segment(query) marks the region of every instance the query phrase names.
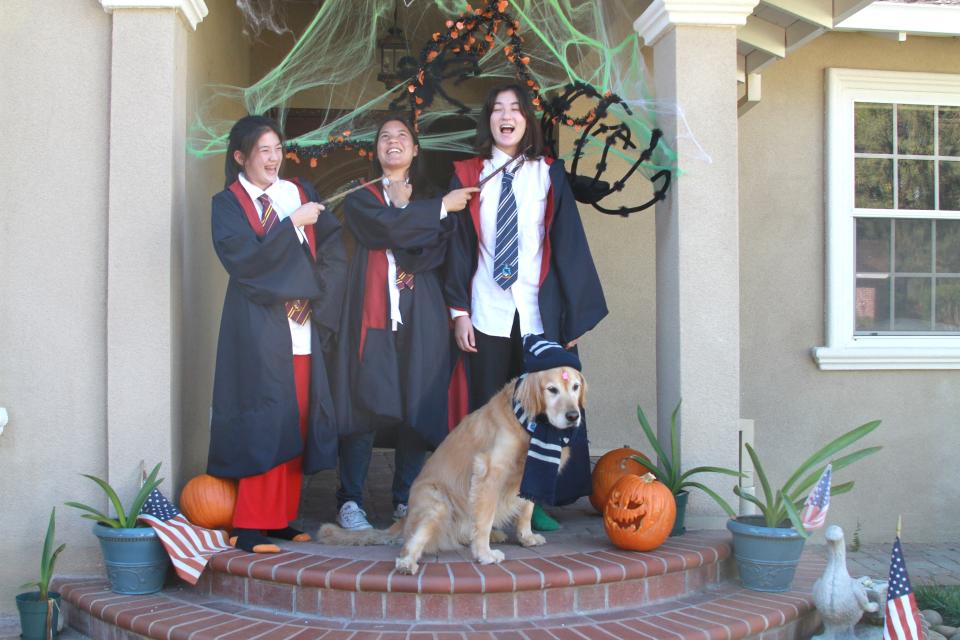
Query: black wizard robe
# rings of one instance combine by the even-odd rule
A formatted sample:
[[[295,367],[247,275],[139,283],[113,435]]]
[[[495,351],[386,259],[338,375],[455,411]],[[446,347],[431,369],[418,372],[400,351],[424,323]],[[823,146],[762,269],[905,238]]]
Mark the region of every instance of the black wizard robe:
[[[450,377],[450,329],[441,273],[446,257],[446,246],[454,227],[452,219],[440,220],[441,198],[414,200],[403,209],[387,205],[379,185],[372,185],[348,196],[344,204],[344,222],[357,241],[357,249],[350,263],[347,293],[340,325],[334,379],[334,396],[341,435],[365,432],[387,426],[404,424],[412,428],[433,448],[448,434],[448,384]],[[392,251],[398,269],[414,275],[414,289],[401,295],[412,295],[412,302],[402,316],[403,329],[409,335],[404,353],[400,354],[390,318],[386,248]]]
[[[302,245],[289,217],[282,219],[262,238],[257,211],[247,192],[237,183],[214,196],[212,206],[212,232],[214,248],[229,275],[221,321],[214,382],[208,474],[223,477],[246,477],[259,474],[302,454],[305,474],[337,466],[336,423],[324,352],[331,349],[339,321],[345,284],[346,262],[339,222],[331,212],[323,212],[314,226],[304,231],[314,236],[316,258]],[[301,438],[293,369],[292,342],[285,306],[286,301],[305,298],[311,301],[311,376],[309,414],[306,444]],[[297,182],[302,201],[319,201],[313,188]]]
[[[608,313],[603,292],[572,191],[566,178],[563,161],[544,157],[549,166],[550,188],[547,195],[544,217],[545,229],[538,302],[545,338],[564,345],[593,329]],[[456,214],[457,224],[456,233],[448,252],[445,294],[448,306],[471,313],[472,282],[478,266],[480,225],[480,198],[474,197],[469,203],[468,209]],[[591,493],[591,483],[585,414],[584,419],[571,445],[571,455],[568,463],[559,477],[556,493],[556,504],[566,504]],[[483,168],[484,158],[474,157],[454,163],[453,189],[477,185]]]

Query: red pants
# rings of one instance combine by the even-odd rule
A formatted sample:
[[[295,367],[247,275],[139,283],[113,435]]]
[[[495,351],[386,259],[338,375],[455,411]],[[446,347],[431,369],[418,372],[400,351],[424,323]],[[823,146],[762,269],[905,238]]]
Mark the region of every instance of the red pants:
[[[260,530],[283,529],[296,519],[300,500],[302,479],[302,456],[298,456],[261,474],[239,479],[237,500],[233,518],[233,527]],[[305,440],[309,411],[309,400],[311,355],[293,355],[295,385],[300,417],[299,424],[301,435]]]

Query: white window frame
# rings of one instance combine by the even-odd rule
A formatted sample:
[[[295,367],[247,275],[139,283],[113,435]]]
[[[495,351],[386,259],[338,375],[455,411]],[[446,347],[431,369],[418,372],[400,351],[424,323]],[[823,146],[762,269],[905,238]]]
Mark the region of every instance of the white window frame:
[[[826,345],[812,348],[812,356],[820,369],[867,369],[876,370],[899,369],[960,369],[960,336],[910,336],[894,335],[872,336],[855,335],[855,288],[854,143],[854,102],[869,102],[960,106],[960,75],[832,68],[826,70],[826,284]],[[928,211],[877,210],[877,217],[960,219],[960,211],[942,211],[932,217]],[[864,209],[857,213],[863,218]]]

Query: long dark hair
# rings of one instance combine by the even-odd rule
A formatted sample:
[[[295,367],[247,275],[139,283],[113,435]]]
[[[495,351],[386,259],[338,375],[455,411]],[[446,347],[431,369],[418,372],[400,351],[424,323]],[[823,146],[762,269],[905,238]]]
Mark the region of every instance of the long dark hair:
[[[490,126],[490,120],[497,96],[505,91],[512,91],[516,96],[520,105],[526,124],[525,131],[519,145],[519,150],[528,149],[525,155],[527,159],[533,160],[543,156],[543,136],[527,91],[524,87],[516,83],[508,83],[494,88],[489,92],[483,105],[477,125],[477,132],[474,149],[477,154],[484,158],[491,158],[494,142]]]
[[[414,156],[408,171],[408,178],[412,188],[411,199],[420,199],[432,197],[437,193],[437,188],[426,178],[420,161],[423,151],[420,147],[419,138],[408,118],[400,114],[388,114],[379,122],[374,139],[374,150],[372,154],[372,161],[370,171],[370,179],[376,178],[384,174],[377,152],[379,136],[386,125],[391,122],[399,122],[405,127],[410,135],[414,145],[419,149],[418,154]]]
[[[234,160],[235,151],[240,151],[245,157],[249,156],[260,137],[268,131],[273,131],[283,144],[283,134],[278,124],[273,119],[263,116],[250,115],[242,118],[235,123],[230,132],[225,161],[225,189],[229,187],[238,177],[243,167]]]

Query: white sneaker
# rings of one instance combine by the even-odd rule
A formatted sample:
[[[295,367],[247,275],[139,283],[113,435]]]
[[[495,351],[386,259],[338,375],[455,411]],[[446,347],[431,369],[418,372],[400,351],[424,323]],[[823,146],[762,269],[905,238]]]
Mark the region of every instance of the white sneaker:
[[[342,505],[338,514],[337,519],[338,524],[345,530],[364,530],[373,528],[371,524],[367,520],[365,511],[354,501],[348,501]]]
[[[400,520],[407,517],[408,512],[408,508],[407,504],[401,504],[403,503],[397,505],[393,513],[393,520]]]

